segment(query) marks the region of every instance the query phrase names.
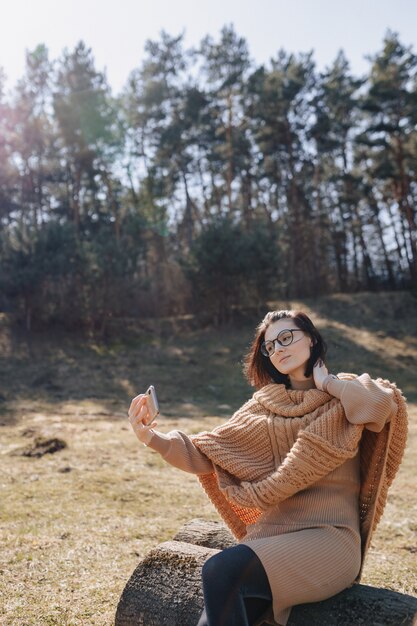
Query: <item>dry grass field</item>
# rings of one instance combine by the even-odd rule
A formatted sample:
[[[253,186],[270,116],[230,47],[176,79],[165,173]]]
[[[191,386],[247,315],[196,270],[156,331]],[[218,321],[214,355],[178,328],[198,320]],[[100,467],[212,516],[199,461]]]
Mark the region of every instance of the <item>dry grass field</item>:
[[[54,333],[38,333],[28,338],[11,333],[4,321],[0,331],[1,368],[0,373],[0,623],[4,626],[107,626],[113,624],[118,598],[137,563],[153,546],[172,537],[182,524],[194,517],[219,518],[194,477],[166,465],[157,454],[139,444],[125,418],[130,399],[152,382],[156,386],[162,409],[159,427],[164,432],[177,428],[189,433],[211,428],[225,420],[251,393],[241,374],[241,361],[258,320],[254,318],[223,329],[205,329],[166,333],[166,324],[123,333],[105,341]],[[383,519],[374,538],[364,572],[363,582],[417,595],[416,489],[417,463],[417,299],[410,294],[360,294],[274,304],[280,308],[299,307],[309,312],[329,343],[329,370],[367,372],[390,379],[402,388],[409,402],[410,430],[405,458],[391,491]],[[58,437],[68,444],[62,451],[36,458],[21,455],[22,450],[33,443],[37,436]]]

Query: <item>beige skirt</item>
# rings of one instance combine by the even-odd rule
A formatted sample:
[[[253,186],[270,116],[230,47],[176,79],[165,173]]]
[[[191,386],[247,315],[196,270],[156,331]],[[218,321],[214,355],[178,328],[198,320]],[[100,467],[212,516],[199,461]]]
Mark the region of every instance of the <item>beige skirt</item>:
[[[280,626],[286,626],[292,606],[326,599],[338,593],[352,584],[359,573],[361,562],[361,545],[359,533],[351,528],[326,525],[280,533],[278,526],[256,524],[253,528],[239,543],[248,546],[255,552],[262,563],[268,577],[273,597],[273,611],[274,619]],[[276,534],[271,536],[273,530]]]

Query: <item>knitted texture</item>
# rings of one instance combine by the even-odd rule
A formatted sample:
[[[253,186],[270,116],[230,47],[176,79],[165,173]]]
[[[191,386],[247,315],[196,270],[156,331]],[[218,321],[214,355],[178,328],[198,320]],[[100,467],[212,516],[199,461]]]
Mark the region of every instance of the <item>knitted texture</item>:
[[[370,399],[366,406],[357,406],[347,416],[340,400],[318,389],[290,390],[279,384],[270,384],[255,392],[253,396],[229,421],[210,432],[204,432],[190,437],[194,445],[212,461],[215,472],[198,476],[202,486],[226,523],[237,538],[242,539],[246,534],[247,526],[256,522],[263,511],[313,484],[355,455],[360,446],[361,484],[359,500],[360,518],[363,558],[384,509],[388,490],[399,467],[405,447],[407,428],[407,416],[405,400],[396,385],[381,379],[373,382],[366,373],[358,378],[353,374],[342,373],[337,376],[343,380],[355,380],[369,391]],[[392,398],[396,405],[395,415],[377,432],[364,428],[368,422],[371,426],[379,415],[392,406]]]

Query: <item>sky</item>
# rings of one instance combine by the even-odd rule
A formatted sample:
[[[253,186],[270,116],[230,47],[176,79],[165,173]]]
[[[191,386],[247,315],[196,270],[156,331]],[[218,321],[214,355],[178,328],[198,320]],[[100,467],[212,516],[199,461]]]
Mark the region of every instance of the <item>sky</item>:
[[[384,36],[389,29],[399,34],[401,42],[417,51],[417,0],[176,0],[3,0],[0,4],[0,64],[7,77],[6,88],[10,91],[24,72],[25,50],[32,50],[40,43],[46,44],[52,59],[57,58],[65,48],[73,49],[79,40],[83,40],[93,51],[97,70],[105,72],[115,94],[120,92],[132,70],[140,65],[145,55],[144,46],[148,39],[158,40],[162,29],[174,36],[185,31],[185,47],[197,46],[204,36],[210,35],[217,40],[222,26],[233,23],[238,34],[247,40],[251,56],[256,64],[267,63],[281,48],[294,53],[314,51],[314,58],[320,70],[331,64],[340,49],[344,50],[355,75],[365,74],[370,66],[364,55],[374,54],[381,50]]]

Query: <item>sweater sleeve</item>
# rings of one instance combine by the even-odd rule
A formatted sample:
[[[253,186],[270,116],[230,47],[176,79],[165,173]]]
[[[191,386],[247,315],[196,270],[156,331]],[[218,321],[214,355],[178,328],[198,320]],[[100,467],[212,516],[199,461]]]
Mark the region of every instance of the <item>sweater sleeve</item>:
[[[340,399],[347,418],[352,424],[362,424],[369,430],[376,432],[380,432],[383,428],[386,422],[390,420],[397,408],[395,403],[393,390],[384,386],[379,382],[370,378],[369,374],[365,373],[352,380],[345,380],[331,379],[327,385],[327,392]]]
[[[213,465],[206,455],[196,448],[188,436],[184,433],[180,431],[172,431],[166,434],[155,431],[150,441],[147,445],[151,448],[160,453],[164,460],[175,467],[187,472],[195,474],[201,474],[210,473],[214,471]]]

